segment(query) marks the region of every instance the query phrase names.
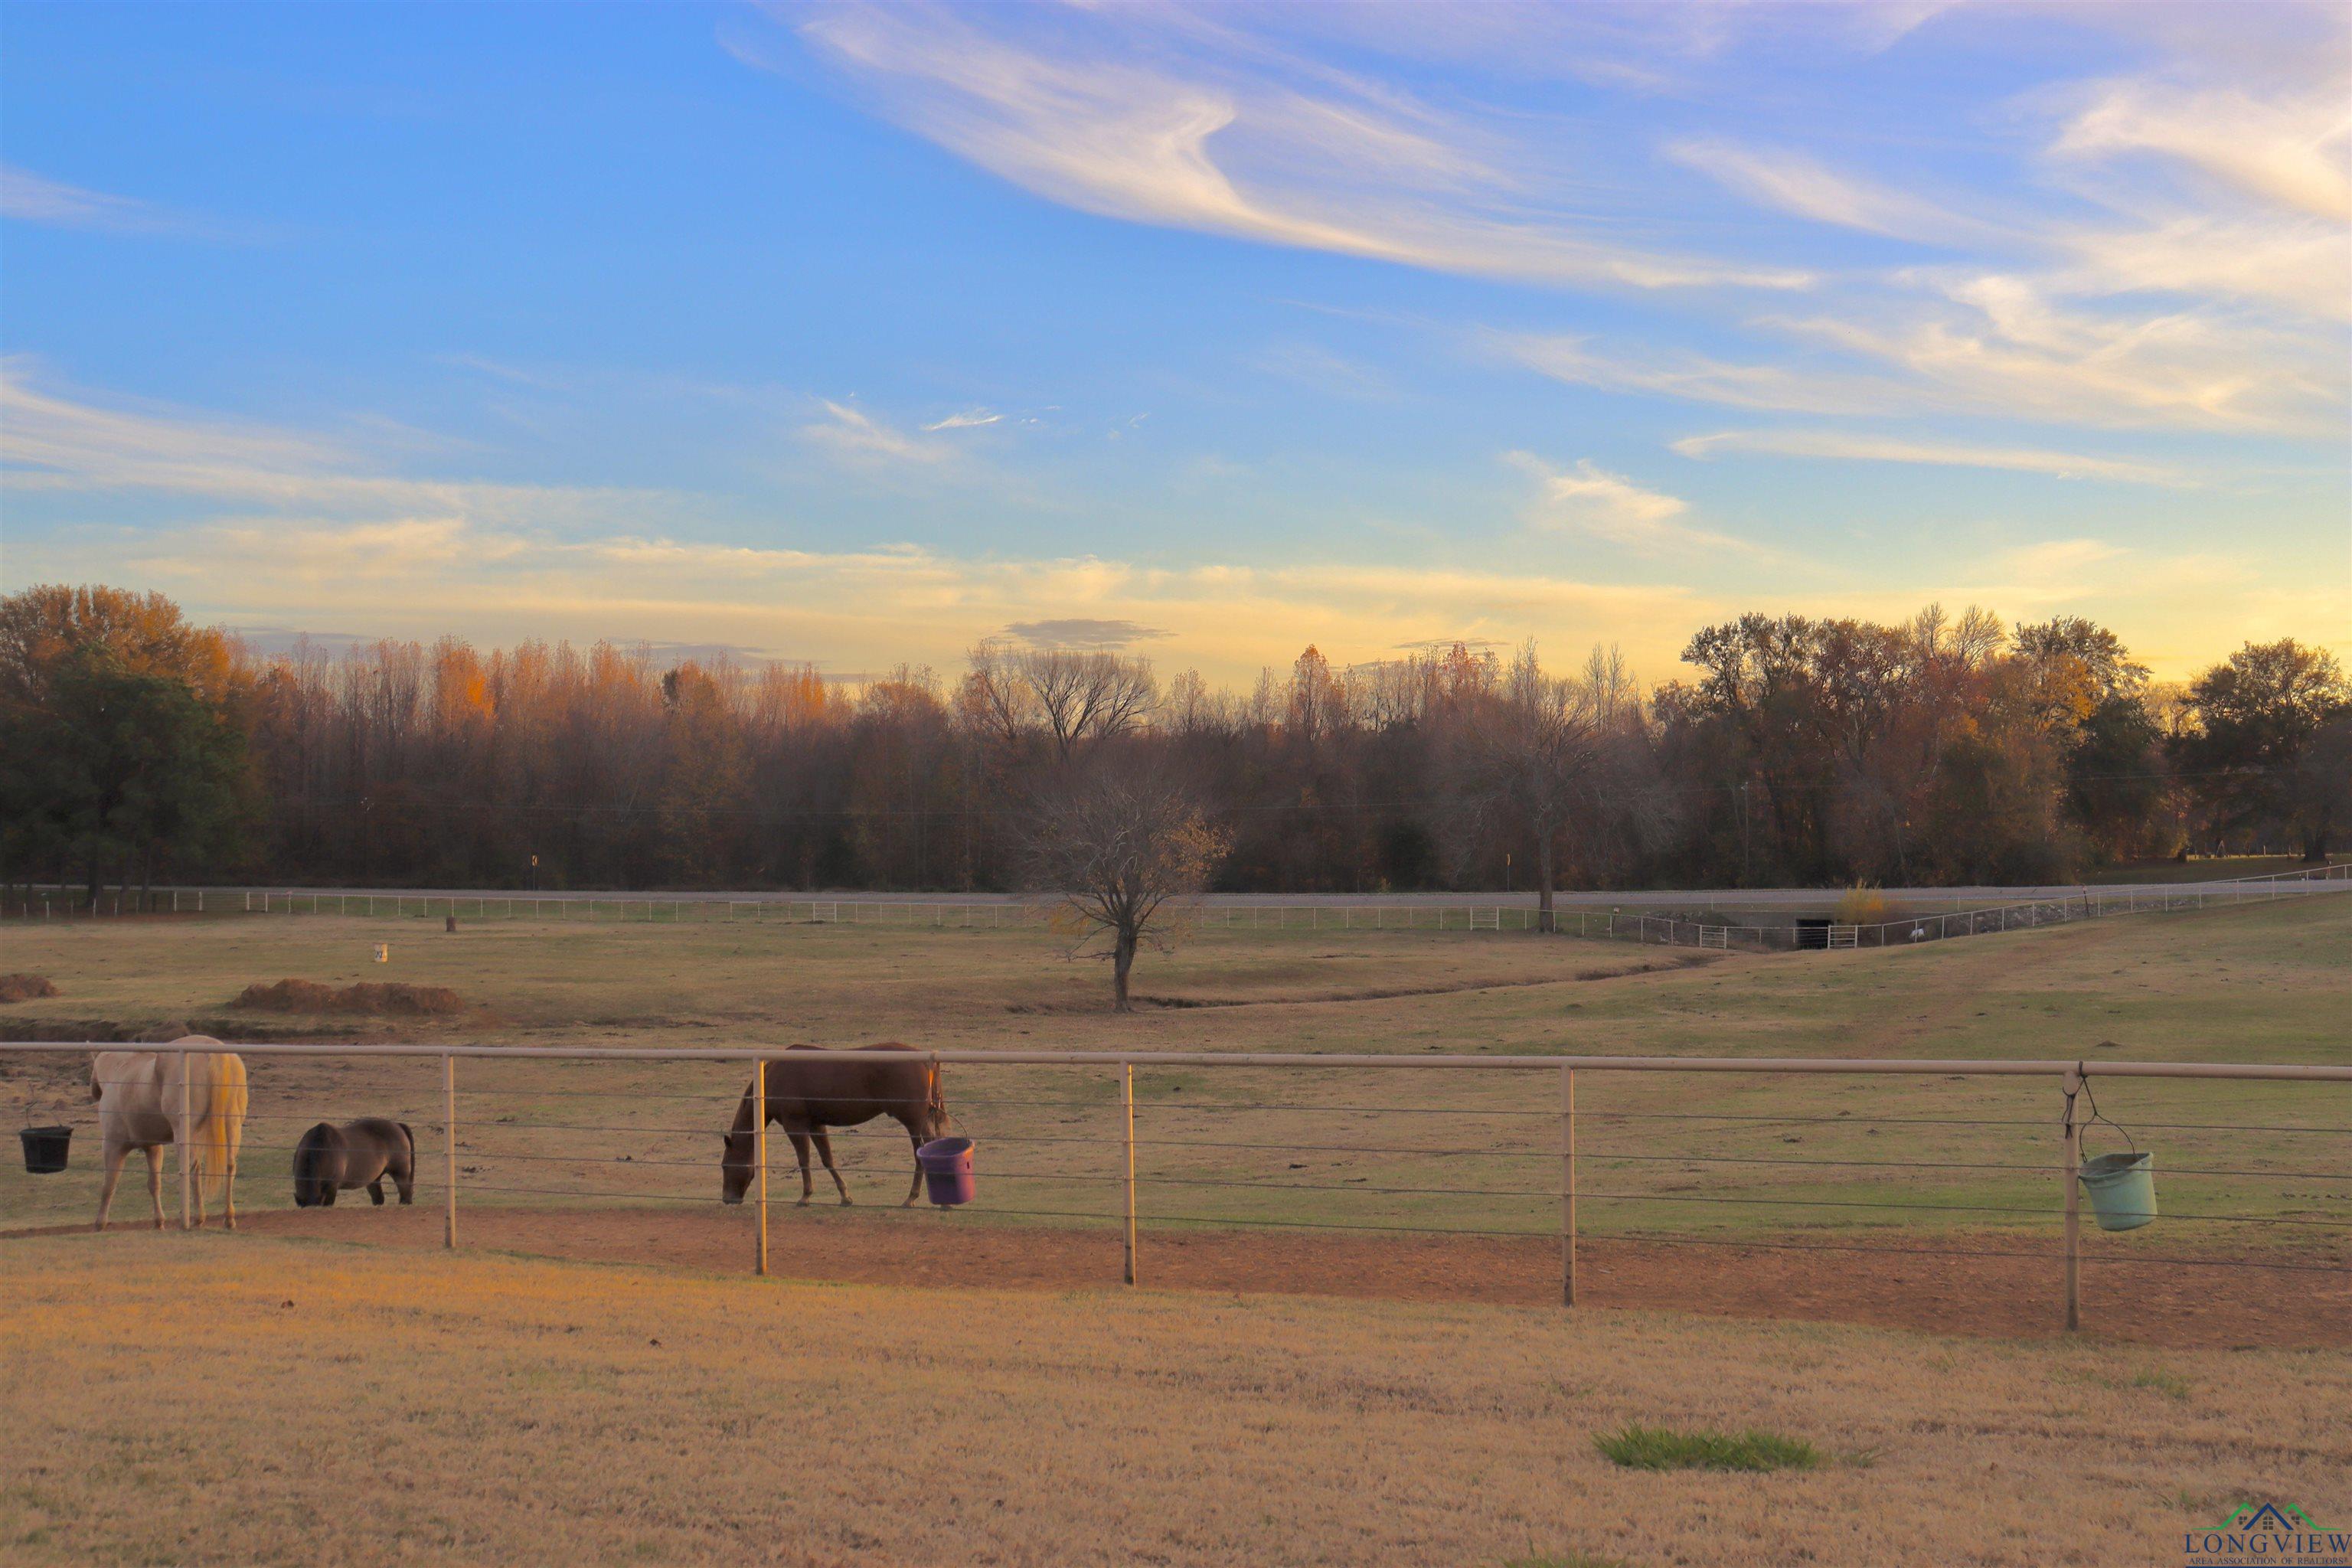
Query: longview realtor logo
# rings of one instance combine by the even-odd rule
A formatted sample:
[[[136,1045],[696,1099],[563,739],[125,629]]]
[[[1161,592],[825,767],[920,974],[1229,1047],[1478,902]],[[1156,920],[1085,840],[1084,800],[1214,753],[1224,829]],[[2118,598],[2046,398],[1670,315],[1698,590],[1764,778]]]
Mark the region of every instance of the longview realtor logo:
[[[2342,1568],[2352,1563],[2352,1530],[2316,1526],[2305,1511],[2294,1504],[2242,1504],[2218,1527],[2186,1531],[2183,1548],[2186,1568],[2249,1568],[2252,1565],[2268,1565],[2272,1568]]]

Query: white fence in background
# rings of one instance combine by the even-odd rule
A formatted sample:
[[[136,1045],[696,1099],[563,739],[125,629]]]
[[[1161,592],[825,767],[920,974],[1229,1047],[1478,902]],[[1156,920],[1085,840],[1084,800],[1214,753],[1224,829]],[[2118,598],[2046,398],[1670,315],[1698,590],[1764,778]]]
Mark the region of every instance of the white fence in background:
[[[220,889],[158,889],[145,894],[108,892],[92,911],[80,890],[50,885],[10,891],[10,912],[36,921],[125,915],[331,915],[343,917],[656,923],[803,923],[948,929],[1001,929],[1044,923],[1055,907],[1054,900],[925,902],[908,900],[663,898],[596,894],[416,894]],[[1772,923],[1563,907],[1553,915],[1556,932],[1585,938],[1742,952],[1902,947],[1958,937],[2010,932],[2134,913],[2191,910],[2352,890],[2352,862],[2267,875],[2157,889],[2086,886],[2066,896],[1863,923],[1799,919]],[[1386,905],[1355,902],[1202,904],[1184,912],[1197,929],[1214,930],[1538,931],[1541,915],[1531,905],[1416,901]]]

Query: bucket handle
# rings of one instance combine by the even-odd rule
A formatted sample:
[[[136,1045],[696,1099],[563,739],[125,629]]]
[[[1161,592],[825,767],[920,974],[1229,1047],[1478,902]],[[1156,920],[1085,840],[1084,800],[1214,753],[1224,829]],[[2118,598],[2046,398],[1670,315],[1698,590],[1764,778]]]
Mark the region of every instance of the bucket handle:
[[[2132,1154],[2137,1156],[2140,1153],[2136,1140],[2127,1129],[2104,1115],[2097,1106],[2095,1095],[2091,1089],[2087,1062],[2078,1062],[2076,1076],[2081,1093],[2088,1104],[2091,1114],[2088,1121],[2080,1125],[2085,1128],[2103,1121],[2124,1138]],[[2073,1112],[2072,1094],[2068,1098],[2067,1114],[2071,1123]]]

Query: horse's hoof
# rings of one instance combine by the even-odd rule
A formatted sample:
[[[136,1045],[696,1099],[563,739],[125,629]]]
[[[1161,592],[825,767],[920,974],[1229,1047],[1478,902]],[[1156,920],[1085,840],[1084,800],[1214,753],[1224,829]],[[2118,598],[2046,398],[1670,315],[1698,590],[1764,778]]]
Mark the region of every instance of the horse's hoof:
[[[810,1199],[804,1197],[797,1202],[794,1206],[803,1207],[810,1206],[811,1203]]]
[[[839,1199],[839,1203],[838,1206],[853,1206],[852,1199],[845,1195]]]

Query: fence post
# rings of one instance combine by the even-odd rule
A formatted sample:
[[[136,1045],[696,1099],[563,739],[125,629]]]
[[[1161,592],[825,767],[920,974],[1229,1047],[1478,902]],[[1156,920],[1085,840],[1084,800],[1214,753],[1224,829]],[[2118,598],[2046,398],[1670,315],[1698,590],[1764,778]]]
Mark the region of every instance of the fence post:
[[[1124,1173],[1123,1178],[1125,1236],[1124,1246],[1124,1278],[1126,1285],[1134,1286],[1138,1279],[1134,1111],[1134,1081],[1132,1062],[1121,1061],[1121,1100],[1123,1114]]]
[[[1575,1114],[1575,1079],[1573,1067],[1561,1068],[1561,1105],[1562,1193],[1561,1229],[1563,1307],[1575,1305],[1577,1269],[1576,1248],[1577,1216],[1576,1212],[1577,1181]]]
[[[454,1249],[457,1240],[457,1173],[455,1104],[454,1055],[446,1052],[443,1057],[443,1079],[445,1129],[445,1249]]]
[[[182,1051],[178,1058],[183,1079],[180,1100],[179,1145],[181,1185],[182,1228],[184,1232],[193,1228],[191,1207],[193,1188],[191,1162],[194,1145],[190,1079],[190,1061],[187,1052]]]
[[[2078,1064],[2066,1068],[2063,1079],[2063,1159],[2065,1330],[2073,1332],[2080,1329],[2079,1270],[2080,1259],[2080,1197],[2078,1177],[2081,1144],[2080,1127],[2075,1115],[2077,1098],[2084,1085],[2083,1068]]]
[[[766,1114],[766,1060],[762,1054],[755,1058],[753,1118],[753,1152],[758,1184],[757,1199],[755,1274],[763,1277],[768,1274],[768,1205]]]

